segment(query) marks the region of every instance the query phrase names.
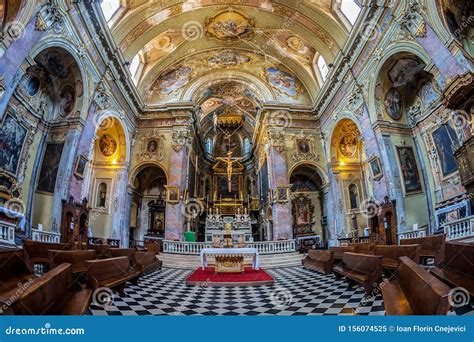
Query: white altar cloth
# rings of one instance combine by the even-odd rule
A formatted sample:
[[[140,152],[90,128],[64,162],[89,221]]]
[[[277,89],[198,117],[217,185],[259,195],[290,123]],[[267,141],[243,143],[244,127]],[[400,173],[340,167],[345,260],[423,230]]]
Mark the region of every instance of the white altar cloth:
[[[259,267],[259,254],[257,248],[203,248],[200,253],[201,263],[203,271],[207,265],[207,260],[206,256],[209,255],[217,255],[215,254],[222,255],[253,255],[253,269],[258,271]]]

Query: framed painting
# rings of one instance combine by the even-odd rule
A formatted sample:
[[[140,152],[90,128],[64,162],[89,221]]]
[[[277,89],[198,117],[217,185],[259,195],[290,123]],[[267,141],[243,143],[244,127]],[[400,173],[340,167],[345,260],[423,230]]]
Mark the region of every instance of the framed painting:
[[[64,143],[48,143],[46,147],[39,176],[37,190],[48,193],[54,193],[55,185]]]
[[[79,179],[83,179],[84,177],[87,161],[86,157],[83,155],[81,155],[77,157],[77,158],[74,171],[74,175]]]
[[[235,198],[240,199],[241,175],[237,174],[233,174],[231,177],[230,188],[229,190],[229,185],[228,178],[227,174],[217,174],[215,179],[216,179],[217,198],[228,199],[233,199]]]
[[[459,170],[454,155],[454,150],[456,146],[459,146],[459,142],[455,131],[453,127],[446,123],[442,125],[431,133],[438,157],[438,161],[444,178]]]
[[[15,177],[17,176],[18,168],[21,159],[24,142],[27,134],[27,129],[18,123],[11,115],[7,114],[4,119],[0,129],[0,169],[4,170],[9,174]]]
[[[179,187],[175,186],[167,186],[167,202],[173,204],[175,204],[179,202],[180,195],[180,191]]]
[[[289,201],[289,190],[290,190],[288,186],[284,186],[282,187],[277,187],[277,202],[281,203],[285,203]]]
[[[383,174],[381,164],[379,157],[373,157],[369,162],[371,172],[373,180],[378,180],[382,178]]]
[[[405,194],[410,194],[422,192],[422,186],[417,163],[414,151],[412,147],[408,146],[396,146],[402,178]]]

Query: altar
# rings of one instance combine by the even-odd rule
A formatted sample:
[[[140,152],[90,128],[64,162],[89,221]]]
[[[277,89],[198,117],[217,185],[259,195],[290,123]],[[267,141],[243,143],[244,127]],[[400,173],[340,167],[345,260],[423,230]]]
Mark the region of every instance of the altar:
[[[212,255],[217,258],[220,257],[242,257],[242,258],[248,255],[253,255],[253,261],[252,266],[254,270],[259,270],[259,254],[257,248],[205,248],[200,251],[201,266],[203,271],[207,266],[207,256]],[[243,259],[242,261],[242,267],[243,265]]]
[[[234,245],[241,245],[246,243],[253,242],[250,216],[245,211],[244,214],[237,214],[233,216],[226,216],[219,213],[209,214],[206,219],[205,232],[205,241],[214,243],[218,240],[223,247],[225,236],[230,236]]]

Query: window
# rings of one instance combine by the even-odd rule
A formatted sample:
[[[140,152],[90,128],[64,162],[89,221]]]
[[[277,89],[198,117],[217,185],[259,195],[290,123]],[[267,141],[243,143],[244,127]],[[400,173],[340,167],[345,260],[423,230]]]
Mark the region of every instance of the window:
[[[243,154],[245,155],[249,154],[251,149],[251,145],[249,140],[248,138],[244,138],[243,143]]]
[[[206,153],[211,154],[212,154],[212,142],[211,138],[209,138],[206,140],[205,149]]]
[[[354,25],[361,10],[361,9],[357,3],[353,0],[341,0],[340,10],[343,14],[349,21],[352,25]]]
[[[327,76],[329,72],[329,69],[323,56],[321,55],[320,55],[317,60],[317,65],[320,73],[323,80],[324,82],[327,78]]]
[[[105,18],[107,22],[109,21],[121,6],[121,0],[105,0],[101,3],[101,7]]]
[[[102,207],[102,208],[106,206],[107,188],[107,184],[105,183],[100,183],[98,189],[97,198],[96,207]]]
[[[138,73],[141,64],[139,54],[136,54],[130,62],[129,66],[129,70],[131,74],[133,80],[135,84],[137,83],[138,79]]]

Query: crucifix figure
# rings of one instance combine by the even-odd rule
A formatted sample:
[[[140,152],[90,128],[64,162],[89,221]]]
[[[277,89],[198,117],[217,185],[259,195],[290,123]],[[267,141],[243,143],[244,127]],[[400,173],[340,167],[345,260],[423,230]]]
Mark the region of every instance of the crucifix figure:
[[[231,178],[233,170],[233,165],[236,161],[237,162],[243,158],[239,157],[241,158],[231,158],[233,152],[232,151],[228,151],[230,152],[227,152],[227,157],[225,158],[221,157],[215,158],[227,164],[227,172],[228,188],[229,194],[232,190],[231,183]]]

